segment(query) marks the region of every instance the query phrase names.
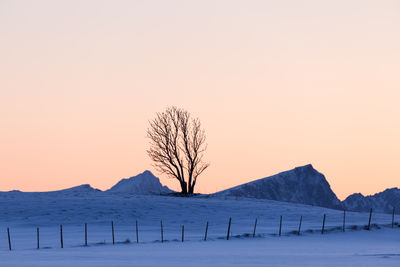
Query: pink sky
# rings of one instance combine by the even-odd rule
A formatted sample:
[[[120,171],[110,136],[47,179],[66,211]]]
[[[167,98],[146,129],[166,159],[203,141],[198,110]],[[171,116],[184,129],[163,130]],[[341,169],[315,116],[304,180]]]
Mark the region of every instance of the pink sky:
[[[146,153],[148,142],[145,137],[148,122],[156,113],[171,105],[185,108],[201,119],[208,137],[208,152],[206,157],[212,166],[198,180],[197,192],[213,192],[309,163],[326,176],[333,189],[341,199],[354,192],[369,194],[400,185],[400,1],[388,1],[236,1],[0,1],[0,191],[16,189],[27,191],[53,190],[88,183],[97,188],[107,189],[121,179],[152,168]],[[162,183],[177,189],[176,182],[161,176]]]

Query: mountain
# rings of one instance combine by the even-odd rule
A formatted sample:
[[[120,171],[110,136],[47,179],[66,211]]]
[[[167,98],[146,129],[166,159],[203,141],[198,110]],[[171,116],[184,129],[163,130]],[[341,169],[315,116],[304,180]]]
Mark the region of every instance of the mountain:
[[[88,184],[82,184],[84,185],[77,186],[70,188],[56,191],[44,192],[47,193],[62,193],[73,194],[88,193],[101,192],[101,190],[93,188]]]
[[[216,196],[223,196],[242,197],[255,198],[298,203],[325,207],[338,209],[342,206],[340,201],[332,190],[324,175],[315,170],[311,164],[300,167],[265,178],[257,180],[228,189],[214,194]]]
[[[92,187],[88,184],[81,185],[66,189],[54,191],[40,192],[23,192],[16,190],[5,192],[0,192],[1,195],[17,196],[23,194],[42,196],[50,195],[77,196],[92,194],[114,193],[119,194],[130,194],[145,195],[156,194],[156,195],[172,193],[173,191],[168,188],[167,186],[163,186],[160,182],[159,178],[153,175],[150,171],[147,170],[142,173],[132,177],[125,179],[120,180],[119,182],[109,189],[105,191],[98,190]]]
[[[360,193],[356,193],[349,196],[342,202],[344,207],[348,210],[357,211],[369,211],[371,207],[375,212],[390,213],[393,211],[393,207],[397,209],[397,213],[399,213],[400,205],[400,188],[391,188],[379,193],[372,195],[368,196],[364,196]]]
[[[163,186],[160,182],[159,178],[153,175],[150,171],[147,170],[142,173],[138,175],[128,178],[120,180],[118,183],[105,192],[114,193],[139,194],[141,195],[146,194],[165,194],[173,192],[167,186]]]

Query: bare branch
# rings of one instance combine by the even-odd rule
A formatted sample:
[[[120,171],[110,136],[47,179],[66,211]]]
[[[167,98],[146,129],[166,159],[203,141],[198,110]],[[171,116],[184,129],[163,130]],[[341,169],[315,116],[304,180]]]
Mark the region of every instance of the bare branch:
[[[208,168],[209,164],[203,162],[203,155],[206,150],[207,146],[205,142],[206,139],[204,130],[201,129],[201,124],[198,118],[193,119],[187,111],[174,107],[168,107],[165,112],[157,113],[155,119],[149,122],[149,127],[147,131],[147,136],[150,140],[150,148],[147,152],[157,170],[161,173],[167,174],[169,177],[176,178],[180,183],[183,194],[193,194],[195,185],[198,177],[204,170]]]

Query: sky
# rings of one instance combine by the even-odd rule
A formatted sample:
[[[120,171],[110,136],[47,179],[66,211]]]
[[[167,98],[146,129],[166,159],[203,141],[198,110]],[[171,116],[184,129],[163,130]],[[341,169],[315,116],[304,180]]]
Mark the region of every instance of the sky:
[[[398,0],[277,1],[151,1],[0,1],[0,190],[44,191],[61,189],[87,183],[98,189],[107,189],[121,179],[135,175],[149,169],[159,176],[163,184],[178,190],[178,182],[156,173],[145,151],[150,146],[145,132],[149,121],[159,112],[172,105],[184,108],[200,119],[207,135],[208,149],[204,158],[212,164],[198,180],[196,192],[210,193],[310,163],[325,175],[335,193],[342,199],[355,192],[371,194],[400,185],[400,4]]]

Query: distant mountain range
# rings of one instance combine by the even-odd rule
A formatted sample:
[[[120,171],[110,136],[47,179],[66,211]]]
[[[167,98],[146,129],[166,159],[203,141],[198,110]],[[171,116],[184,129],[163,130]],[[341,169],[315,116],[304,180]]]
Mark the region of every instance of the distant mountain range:
[[[396,213],[400,214],[400,189],[396,188],[392,188],[370,196],[364,196],[360,193],[352,194],[343,201],[340,201],[332,190],[324,175],[316,170],[310,164],[304,166],[295,168],[275,175],[250,182],[209,195],[209,197],[222,197],[224,198],[239,197],[265,199],[311,205],[337,209],[344,209],[352,211],[367,211],[371,208],[378,212],[391,213],[396,207]],[[62,190],[46,192],[21,192],[17,190],[6,192],[0,192],[0,194],[4,194],[17,195],[22,193],[27,194],[51,194],[56,195],[60,194],[74,196],[89,194],[103,194],[152,195],[163,195],[175,192],[161,184],[159,179],[149,171],[145,171],[135,176],[123,179],[106,191],[102,191],[91,187],[90,185],[86,184]]]
[[[349,196],[342,202],[344,206],[349,210],[360,211],[368,211],[371,207],[376,211],[384,213],[391,213],[394,207],[397,210],[396,213],[400,213],[400,188],[390,188],[392,189],[387,189],[382,192],[372,195],[368,196],[364,196],[360,193],[356,193]]]
[[[396,213],[400,213],[400,189],[396,188],[389,189],[371,196],[364,196],[359,193],[350,195],[344,201],[340,201],[332,190],[324,175],[315,170],[311,164],[300,167],[271,176],[240,185],[232,188],[215,193],[213,196],[220,197],[246,197],[298,203],[337,209],[344,209],[352,211],[368,211],[372,208],[378,212],[391,213],[396,207]]]

